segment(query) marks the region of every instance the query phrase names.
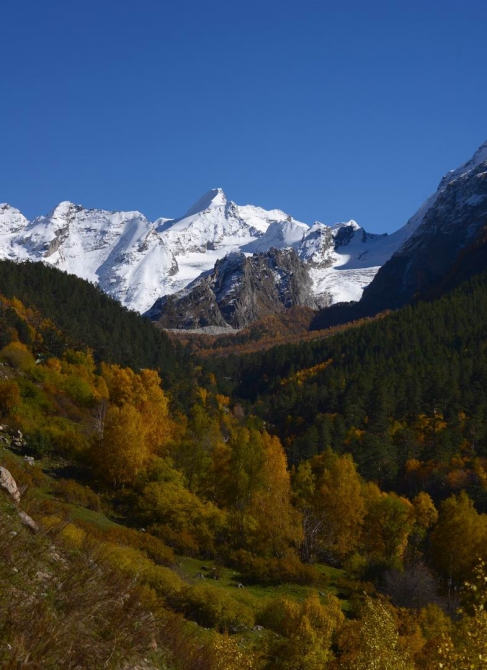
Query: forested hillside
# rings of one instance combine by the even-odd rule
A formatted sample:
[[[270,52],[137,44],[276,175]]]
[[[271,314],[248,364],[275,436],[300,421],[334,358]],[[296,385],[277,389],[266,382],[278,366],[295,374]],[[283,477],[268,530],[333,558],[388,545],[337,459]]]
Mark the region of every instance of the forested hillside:
[[[94,289],[48,268],[19,267],[6,270],[5,293],[0,298],[0,466],[16,480],[21,501],[0,490],[0,663],[2,667],[83,668],[162,668],[188,670],[292,670],[481,668],[486,650],[487,619],[484,611],[487,550],[487,515],[483,514],[487,485],[484,414],[486,277],[482,276],[435,303],[408,308],[319,341],[276,348],[261,354],[207,360],[190,368],[185,353],[137,316],[115,308],[110,300]],[[59,306],[82,324],[99,315],[96,330],[68,324],[65,332]],[[125,334],[104,357],[102,346],[117,324]],[[159,344],[158,370],[151,369],[145,337]],[[19,512],[28,513],[33,523],[22,527]]]
[[[221,388],[246,402],[284,442],[291,462],[296,464],[329,446],[339,453],[347,452],[353,455],[363,476],[390,487],[411,486],[409,469],[416,463],[414,477],[422,479],[422,487],[443,496],[450,489],[439,470],[458,456],[461,470],[467,462],[487,456],[487,399],[485,393],[487,378],[487,274],[482,274],[437,301],[410,306],[334,336],[303,344],[277,347],[261,354],[207,361],[208,369],[216,374]],[[465,484],[475,489],[477,479],[464,473]],[[475,491],[479,503],[485,506],[483,493]]]
[[[0,264],[0,292],[7,298],[16,298],[40,311],[45,319],[49,319],[63,335],[53,329],[49,335],[44,331],[42,342],[50,354],[61,355],[67,347],[80,346],[90,347],[97,362],[104,361],[132,367],[133,369],[152,368],[159,370],[166,386],[179,390],[177,396],[183,398],[191,389],[191,363],[183,348],[177,343],[172,343],[165,333],[154,328],[149,320],[121,306],[119,302],[111,298],[94,285],[75,276],[40,263],[30,262],[19,263],[3,260]]]

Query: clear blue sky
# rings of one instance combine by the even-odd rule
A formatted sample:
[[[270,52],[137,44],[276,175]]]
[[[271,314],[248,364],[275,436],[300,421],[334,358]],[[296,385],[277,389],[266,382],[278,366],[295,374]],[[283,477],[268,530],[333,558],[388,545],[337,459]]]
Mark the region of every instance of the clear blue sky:
[[[208,189],[220,185],[235,202],[280,208],[305,222],[355,219],[371,231],[391,231],[403,224],[437,185],[443,173],[465,161],[487,137],[487,2],[483,0],[362,0],[274,0],[3,0],[0,6],[0,199],[20,208],[28,218],[48,211],[61,200],[71,200],[89,207],[142,210],[149,218],[179,216]]]

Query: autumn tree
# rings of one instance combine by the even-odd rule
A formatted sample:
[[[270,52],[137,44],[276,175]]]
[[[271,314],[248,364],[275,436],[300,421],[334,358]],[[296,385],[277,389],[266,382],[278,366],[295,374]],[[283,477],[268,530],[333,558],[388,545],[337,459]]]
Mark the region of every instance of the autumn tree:
[[[431,536],[431,553],[433,561],[435,567],[445,579],[450,580],[459,585],[469,577],[475,564],[479,559],[487,557],[487,516],[476,512],[473,502],[468,496],[466,492],[462,492],[457,496],[452,496],[441,504],[438,522]]]
[[[414,666],[412,660],[402,647],[396,622],[390,607],[384,600],[376,599],[366,596],[364,606],[360,618],[347,624],[342,633],[340,643],[342,652],[337,663],[332,665],[333,669],[354,670],[413,670]]]
[[[96,467],[100,475],[115,488],[124,485],[134,483],[138,474],[147,466],[151,453],[145,438],[143,421],[141,416],[132,405],[127,404],[121,407],[115,406],[109,406],[105,419],[103,436],[94,443],[93,454]]]
[[[232,541],[237,548],[244,548],[247,544],[250,527],[255,524],[249,513],[249,509],[254,493],[263,487],[264,479],[264,472],[265,456],[262,439],[262,434],[256,430],[237,425],[233,425],[230,430],[230,434],[227,439],[227,449],[218,450],[218,454],[222,459],[222,463],[213,463],[220,470],[220,479],[217,484],[216,501],[222,506],[228,508],[229,516],[229,527]]]
[[[373,560],[390,565],[400,565],[408,542],[408,538],[414,524],[414,512],[412,504],[406,499],[395,494],[382,492],[375,483],[367,483],[364,487],[364,492],[366,512],[361,542],[367,556]]]
[[[180,439],[175,442],[172,452],[176,466],[184,473],[187,485],[190,491],[195,491],[206,495],[211,498],[214,496],[214,483],[211,473],[213,451],[220,445],[222,438],[218,417],[210,415],[204,406],[196,403],[192,408],[187,419],[183,419],[184,423],[183,433]]]
[[[428,534],[438,519],[438,512],[431,497],[426,492],[421,492],[412,500],[414,521],[412,525],[407,547],[404,557],[406,562],[411,563],[421,562],[424,554],[427,542]]]
[[[248,650],[242,650],[237,641],[225,633],[214,638],[210,648],[212,656],[212,670],[252,670],[257,667],[257,661],[253,654]]]
[[[20,388],[17,382],[12,380],[5,380],[0,383],[0,413],[4,416],[8,415],[12,410],[21,403],[21,397]]]
[[[362,493],[362,484],[351,456],[347,455],[339,456],[329,449],[322,454],[300,465],[294,478],[294,488],[296,505],[303,515],[304,538],[301,549],[302,560],[309,561],[316,555],[325,556],[332,560],[341,561],[355,550],[358,544],[365,513],[364,499]]]
[[[120,407],[129,404],[135,408],[142,418],[144,425],[145,438],[151,451],[161,453],[170,438],[172,430],[172,423],[169,417],[169,401],[161,386],[161,380],[156,370],[142,369],[138,375],[129,368],[122,368],[117,365],[101,365],[101,372],[108,388],[110,402]]]
[[[215,539],[222,530],[225,522],[225,513],[210,502],[204,502],[185,487],[180,473],[166,467],[164,477],[156,481],[152,481],[143,488],[138,499],[138,513],[140,521],[156,535],[160,536],[179,551],[195,554],[202,552],[212,555],[215,551]]]
[[[284,598],[273,601],[267,608],[263,615],[266,625],[281,637],[268,638],[266,654],[268,661],[265,667],[270,670],[276,668],[288,670],[322,670],[333,657],[331,646],[333,633],[343,624],[344,618],[338,599],[333,596],[329,596],[327,602],[322,605],[316,593],[311,593],[302,603]]]
[[[160,380],[157,372],[150,370],[143,370],[138,375],[130,369],[114,365],[110,366],[102,364],[102,376],[105,382],[109,397],[109,403],[97,418],[99,429],[93,441],[92,457],[95,467],[103,478],[114,486],[132,484],[148,464],[152,456],[159,455],[165,450],[173,428],[168,411],[168,400],[160,386]]]
[[[257,553],[262,555],[269,554],[277,558],[283,557],[288,547],[292,544],[299,545],[302,539],[301,521],[300,514],[291,505],[291,494],[290,477],[285,454],[279,439],[264,432],[262,436],[263,460],[260,487],[252,494],[248,509],[248,514],[253,520],[252,528],[249,532],[249,546]]]
[[[484,561],[479,561],[472,572],[471,579],[464,583],[463,605],[458,612],[460,618],[455,622],[453,632],[443,635],[434,655],[429,660],[428,670],[439,668],[446,670],[484,670],[487,664],[487,569]]]

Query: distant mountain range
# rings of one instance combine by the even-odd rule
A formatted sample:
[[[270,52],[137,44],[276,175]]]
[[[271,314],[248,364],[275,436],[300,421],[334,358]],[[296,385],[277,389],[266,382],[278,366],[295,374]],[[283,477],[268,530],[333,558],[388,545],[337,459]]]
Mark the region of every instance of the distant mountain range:
[[[403,227],[391,235],[369,234],[354,221],[329,226],[319,222],[308,225],[279,210],[266,210],[252,205],[240,206],[228,200],[221,188],[210,190],[179,219],[160,218],[152,222],[139,212],[110,212],[62,202],[48,214],[29,221],[16,209],[7,204],[0,205],[0,258],[42,261],[93,282],[128,308],[150,315],[167,327],[180,328],[245,326],[260,315],[298,304],[320,309],[338,302],[359,301],[366,286],[364,300],[385,307],[403,304],[413,295],[447,273],[459,254],[477,241],[484,224],[487,208],[487,146],[486,142],[469,161],[443,178],[438,189]],[[277,254],[270,249],[290,252]]]

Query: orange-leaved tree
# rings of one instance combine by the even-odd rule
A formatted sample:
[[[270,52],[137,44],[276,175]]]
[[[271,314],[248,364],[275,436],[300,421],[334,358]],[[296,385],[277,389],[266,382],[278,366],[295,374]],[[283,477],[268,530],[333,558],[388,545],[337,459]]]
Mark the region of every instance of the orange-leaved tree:
[[[92,454],[94,465],[103,479],[115,487],[127,484],[133,484],[138,476],[143,473],[153,455],[164,455],[173,429],[173,424],[169,416],[168,399],[161,387],[158,372],[151,370],[142,370],[138,375],[130,369],[118,366],[102,364],[101,372],[108,391],[109,401],[99,422],[99,430],[93,445]]]

